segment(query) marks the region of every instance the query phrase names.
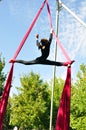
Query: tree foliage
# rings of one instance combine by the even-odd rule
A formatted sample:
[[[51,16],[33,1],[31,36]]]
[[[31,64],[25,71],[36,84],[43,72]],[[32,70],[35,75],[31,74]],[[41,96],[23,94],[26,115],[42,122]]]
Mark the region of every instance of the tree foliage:
[[[27,129],[25,130],[34,129],[38,130],[40,129],[44,130],[49,129],[50,115],[51,97],[51,93],[52,85],[51,87],[52,82],[51,80],[50,84],[42,82],[44,81],[42,80],[41,80],[39,75],[32,72],[28,75],[24,75],[24,76],[20,78],[21,83],[21,87],[18,87],[19,94],[14,96],[12,100],[12,104],[11,111],[12,109],[11,118],[11,124],[14,125],[18,126],[21,129]],[[64,82],[62,79],[59,79],[55,78],[55,86],[54,91],[55,91],[54,95],[53,112],[53,126],[55,127],[57,112],[59,106],[59,102],[61,95]]]
[[[48,87],[48,84],[43,82],[38,74],[34,74],[32,71],[29,75],[24,75],[24,76],[20,78],[21,83],[21,87],[18,88],[19,94],[14,96],[12,100],[12,106],[11,111],[12,109],[11,118],[11,124],[14,125],[18,126],[22,130],[37,129],[35,130],[48,129],[49,127],[49,120],[50,104],[50,91]]]
[[[79,70],[77,74],[77,78],[76,82],[72,88],[71,103],[71,125],[73,129],[78,130],[85,130],[86,128],[86,65],[82,64],[80,67],[80,72]]]
[[[0,57],[0,97],[2,94],[3,90],[4,86],[3,88],[6,76],[3,71],[5,64],[5,63],[4,59],[1,58],[1,54]]]
[[[54,96],[53,109],[53,125],[55,129],[55,127],[56,121],[58,109],[59,108],[60,100],[62,92],[62,90],[64,86],[64,80],[60,78],[55,77],[55,81],[54,92]]]
[[[29,130],[33,129],[38,130],[47,130],[49,129],[50,115],[50,108],[51,92],[52,82],[51,80],[50,84],[43,82],[43,80],[41,80],[39,75],[32,72],[28,74],[30,75],[25,75],[21,77],[20,78],[21,86],[17,88],[19,93],[17,94],[19,95],[14,95],[11,101],[11,121],[10,119],[11,125],[17,126],[21,129],[19,130]],[[70,120],[71,130],[82,130],[86,129],[86,65],[82,64],[80,67],[80,69],[77,74],[77,79],[75,83],[72,83],[71,94],[71,116]],[[64,80],[57,78],[55,78],[54,94],[53,111],[53,126],[55,127],[57,113],[62,92],[64,85]]]

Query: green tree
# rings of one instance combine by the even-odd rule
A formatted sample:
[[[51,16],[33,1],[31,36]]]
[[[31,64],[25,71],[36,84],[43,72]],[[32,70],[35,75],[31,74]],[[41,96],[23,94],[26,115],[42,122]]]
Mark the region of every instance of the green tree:
[[[86,128],[86,65],[82,64],[81,66],[80,64],[80,72],[79,70],[77,74],[77,78],[76,82],[72,88],[71,101],[71,125],[73,129],[78,130],[85,130]]]
[[[43,129],[45,130],[49,128],[49,121],[50,105],[50,94],[49,85],[41,80],[39,75],[32,72],[28,75],[24,75],[24,76],[20,78],[21,85],[18,89],[19,94],[14,96],[12,100],[12,106],[11,111],[12,109],[11,118],[11,124],[14,125],[18,126],[21,130],[32,130],[30,129],[43,130]]]
[[[0,97],[1,97],[4,87],[3,88],[6,76],[3,71],[4,67],[5,67],[5,63],[4,59],[1,58],[1,54],[0,57]]]
[[[53,122],[52,122],[54,127],[55,127],[57,115],[59,105],[61,96],[62,95],[62,91],[64,86],[64,80],[60,78],[55,77],[55,81],[54,92],[54,96],[53,109]]]

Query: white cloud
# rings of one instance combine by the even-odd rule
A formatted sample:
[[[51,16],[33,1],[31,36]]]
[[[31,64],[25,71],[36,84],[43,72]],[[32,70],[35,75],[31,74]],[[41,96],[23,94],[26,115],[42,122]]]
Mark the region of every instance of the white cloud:
[[[79,8],[80,16],[83,20],[86,20],[86,1],[82,1],[81,3],[81,7]]]

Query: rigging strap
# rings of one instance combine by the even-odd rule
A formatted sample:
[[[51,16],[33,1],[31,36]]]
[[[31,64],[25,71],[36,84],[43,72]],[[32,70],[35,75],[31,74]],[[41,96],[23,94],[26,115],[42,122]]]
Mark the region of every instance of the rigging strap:
[[[64,48],[58,38],[55,32],[54,33],[54,29],[53,31],[53,35],[57,43],[62,51],[64,55],[68,61],[72,61],[71,60]],[[50,9],[48,2],[48,0],[46,0],[47,9],[48,13],[49,20],[50,22],[50,29],[51,27],[53,30],[52,22],[51,14]]]

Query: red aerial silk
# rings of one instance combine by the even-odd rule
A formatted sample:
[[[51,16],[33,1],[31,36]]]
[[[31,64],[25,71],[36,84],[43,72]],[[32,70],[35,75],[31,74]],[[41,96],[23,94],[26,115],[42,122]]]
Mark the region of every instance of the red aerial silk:
[[[50,9],[48,2],[48,0],[46,0],[46,4],[48,13],[48,16],[50,24],[50,28],[53,28],[52,23],[52,21]]]
[[[68,67],[67,71],[67,75],[66,80],[62,94],[62,97],[61,98],[59,107],[57,117],[55,130],[69,130],[70,128],[69,129],[70,125],[70,101],[71,87],[71,67]]]
[[[63,53],[66,59],[71,62],[71,60],[64,48],[58,38],[55,32],[54,33],[54,29],[53,31],[53,35],[56,41]],[[48,0],[46,0],[46,4],[48,13],[48,16],[50,24],[50,29],[51,27],[53,30],[52,22],[51,14],[50,9],[48,2]]]
[[[69,130],[70,128],[69,129],[70,123],[70,98],[71,84],[71,67],[68,67],[67,71],[67,75],[64,87],[62,94],[61,100],[60,101],[60,105],[58,111],[57,117],[55,130]],[[56,40],[56,41],[63,53],[65,57],[68,61],[71,61],[70,57],[68,55],[63,47],[56,34],[53,29],[53,35]],[[50,27],[53,28],[52,25],[52,21],[51,17],[50,10],[48,3],[48,0],[46,1],[48,13],[50,23]]]
[[[10,71],[8,75],[8,76],[4,90],[3,95],[2,93],[2,97],[0,103],[0,130],[2,130],[2,126],[4,118],[4,115],[5,113],[8,100],[10,89],[12,80],[13,72],[14,65],[12,64]]]
[[[66,59],[71,62],[71,60],[66,51],[59,40],[55,32],[53,30],[53,35],[56,40],[56,41],[63,53]]]

